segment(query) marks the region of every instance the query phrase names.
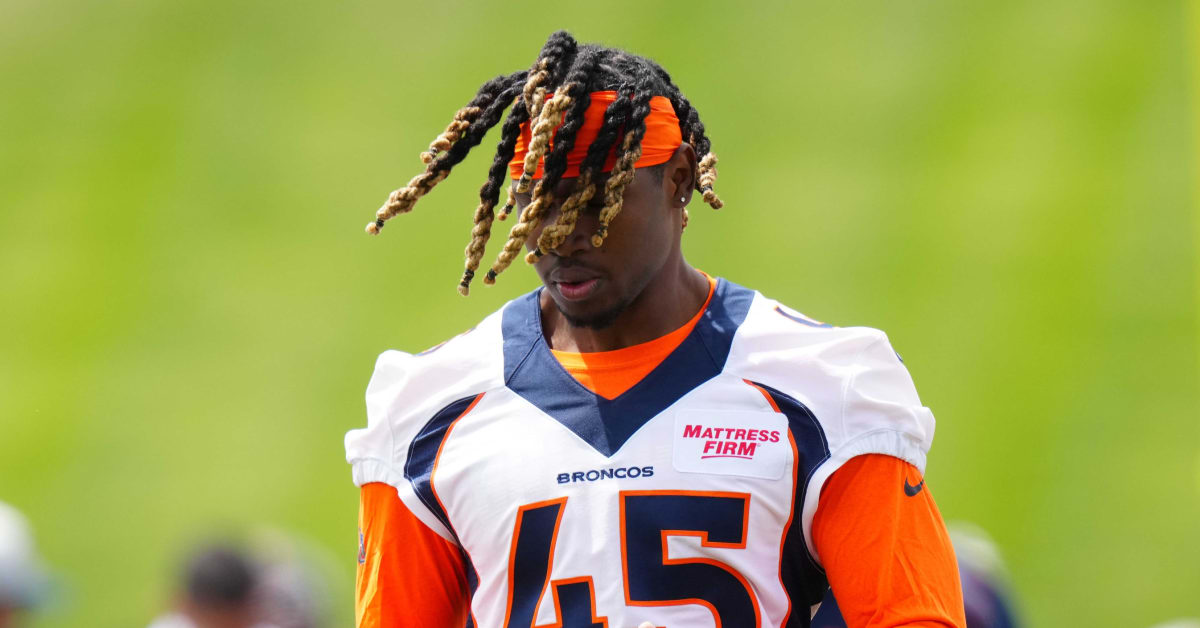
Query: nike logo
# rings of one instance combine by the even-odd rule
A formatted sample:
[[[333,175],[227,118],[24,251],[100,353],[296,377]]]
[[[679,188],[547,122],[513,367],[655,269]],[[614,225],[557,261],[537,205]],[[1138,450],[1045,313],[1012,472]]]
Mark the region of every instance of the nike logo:
[[[906,476],[904,483],[904,491],[907,496],[911,497],[915,496],[920,493],[923,488],[924,484],[924,480],[922,478],[921,482],[914,486],[910,485]]]

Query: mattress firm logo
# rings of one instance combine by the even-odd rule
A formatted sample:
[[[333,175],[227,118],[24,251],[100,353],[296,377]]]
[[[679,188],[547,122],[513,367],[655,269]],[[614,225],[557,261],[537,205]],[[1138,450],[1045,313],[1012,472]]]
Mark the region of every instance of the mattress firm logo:
[[[760,443],[770,442],[779,443],[781,433],[777,430],[731,428],[727,427],[711,427],[700,424],[684,425],[683,438],[692,438],[704,440],[701,459],[720,458],[738,458],[752,460]]]
[[[792,453],[787,436],[787,418],[778,412],[737,410],[686,410],[676,414],[674,427],[672,459],[675,470],[682,472],[742,476],[772,479],[780,479],[788,468]]]

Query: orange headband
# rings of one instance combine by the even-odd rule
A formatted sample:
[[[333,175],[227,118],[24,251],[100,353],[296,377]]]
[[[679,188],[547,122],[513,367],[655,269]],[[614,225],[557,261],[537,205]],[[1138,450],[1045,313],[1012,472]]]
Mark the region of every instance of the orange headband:
[[[646,132],[641,141],[642,153],[634,168],[658,165],[668,161],[683,141],[678,119],[668,98],[656,95],[650,99],[650,111],[645,120]],[[586,156],[589,147],[599,133],[606,109],[617,99],[617,91],[599,91],[590,94],[590,103],[584,114],[584,121],[576,136],[574,147],[567,155],[567,167],[562,177],[567,178],[579,176],[580,167]],[[524,171],[524,161],[531,138],[531,124],[525,121],[521,126],[513,158],[509,164],[511,178],[519,179]],[[611,171],[616,161],[616,145],[607,156],[602,171]],[[539,160],[534,178],[539,179],[543,177],[544,158]],[[550,148],[554,148],[552,136]]]

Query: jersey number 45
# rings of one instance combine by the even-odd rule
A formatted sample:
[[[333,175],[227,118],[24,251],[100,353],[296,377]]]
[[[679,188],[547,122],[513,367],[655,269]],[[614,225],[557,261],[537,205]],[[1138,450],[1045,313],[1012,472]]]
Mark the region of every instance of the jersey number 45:
[[[672,491],[624,491],[619,494],[623,589],[627,606],[703,605],[711,611],[717,627],[760,627],[759,606],[748,581],[732,567],[711,558],[668,558],[667,539],[673,536],[697,536],[702,547],[745,549],[750,498],[748,493]],[[521,506],[518,512],[509,559],[509,591],[505,628],[532,628],[539,601],[550,586],[558,623],[534,628],[608,628],[607,617],[597,615],[592,575],[553,580],[549,579],[560,523],[569,498],[564,497]]]

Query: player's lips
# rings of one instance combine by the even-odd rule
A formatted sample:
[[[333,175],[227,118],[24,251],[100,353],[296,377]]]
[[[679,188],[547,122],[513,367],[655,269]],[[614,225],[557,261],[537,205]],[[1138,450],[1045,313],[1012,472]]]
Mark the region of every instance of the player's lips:
[[[574,282],[555,282],[554,284],[560,294],[566,299],[570,301],[576,301],[585,299],[592,293],[599,280],[595,278]]]
[[[570,301],[576,301],[584,299],[591,295],[599,281],[599,275],[595,271],[581,266],[561,266],[551,271],[549,277],[550,281],[562,297]]]

